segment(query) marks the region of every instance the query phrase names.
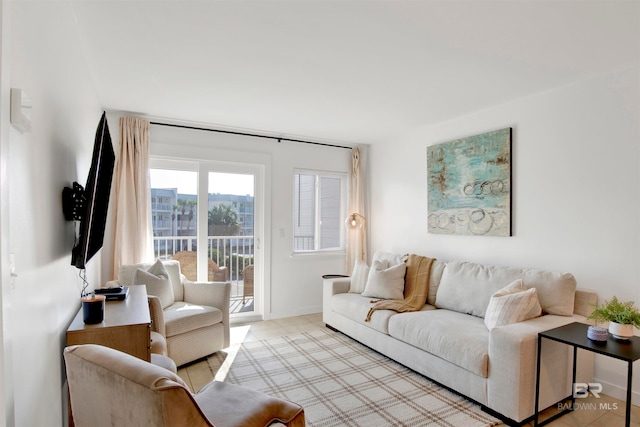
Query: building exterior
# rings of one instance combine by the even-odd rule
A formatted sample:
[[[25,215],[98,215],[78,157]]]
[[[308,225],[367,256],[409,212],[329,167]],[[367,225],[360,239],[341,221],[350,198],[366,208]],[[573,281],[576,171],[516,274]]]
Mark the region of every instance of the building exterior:
[[[177,189],[151,188],[153,233],[154,237],[171,236],[195,236],[197,219],[197,200],[195,195],[177,193]],[[230,206],[237,216],[241,226],[239,236],[253,236],[254,230],[254,197],[249,195],[208,194],[208,212],[215,206],[224,205]]]

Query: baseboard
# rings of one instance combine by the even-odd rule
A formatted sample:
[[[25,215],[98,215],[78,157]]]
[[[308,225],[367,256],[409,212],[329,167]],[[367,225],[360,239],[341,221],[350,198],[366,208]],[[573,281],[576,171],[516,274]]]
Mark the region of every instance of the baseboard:
[[[615,398],[624,402],[626,401],[626,388],[613,383],[608,382],[597,378],[593,378],[595,383],[600,383],[603,388],[602,393],[603,393],[611,397]],[[636,406],[640,406],[640,392],[632,391],[632,404]]]
[[[310,307],[306,307],[299,309],[290,311],[282,312],[270,313],[268,317],[265,314],[265,320],[284,318],[305,315],[313,314],[317,314],[322,312],[322,306],[312,306]]]

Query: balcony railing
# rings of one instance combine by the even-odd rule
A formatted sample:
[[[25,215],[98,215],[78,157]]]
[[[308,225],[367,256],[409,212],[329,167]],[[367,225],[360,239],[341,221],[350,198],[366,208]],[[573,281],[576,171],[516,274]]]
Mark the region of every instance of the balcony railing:
[[[207,239],[207,256],[213,260],[219,267],[226,266],[229,271],[229,279],[232,285],[231,293],[232,299],[239,298],[242,300],[243,294],[243,279],[241,274],[245,267],[254,263],[254,236],[209,236]],[[157,259],[171,259],[175,253],[182,251],[197,251],[197,236],[154,236],[153,240],[154,244],[154,257]]]

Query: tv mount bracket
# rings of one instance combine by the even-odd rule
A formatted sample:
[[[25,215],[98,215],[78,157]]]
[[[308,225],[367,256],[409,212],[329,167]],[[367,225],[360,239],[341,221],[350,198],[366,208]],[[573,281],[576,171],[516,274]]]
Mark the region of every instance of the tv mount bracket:
[[[63,189],[62,196],[63,213],[67,221],[79,221],[81,220],[86,209],[85,189],[78,183],[74,181],[73,188],[66,187]]]

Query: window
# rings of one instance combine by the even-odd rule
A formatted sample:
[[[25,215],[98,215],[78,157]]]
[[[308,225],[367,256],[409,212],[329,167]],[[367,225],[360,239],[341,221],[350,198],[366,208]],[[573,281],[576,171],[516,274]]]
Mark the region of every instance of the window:
[[[294,175],[294,252],[330,250],[339,250],[344,249],[344,243],[343,222],[345,217],[346,175],[344,174],[302,171],[296,171]]]

